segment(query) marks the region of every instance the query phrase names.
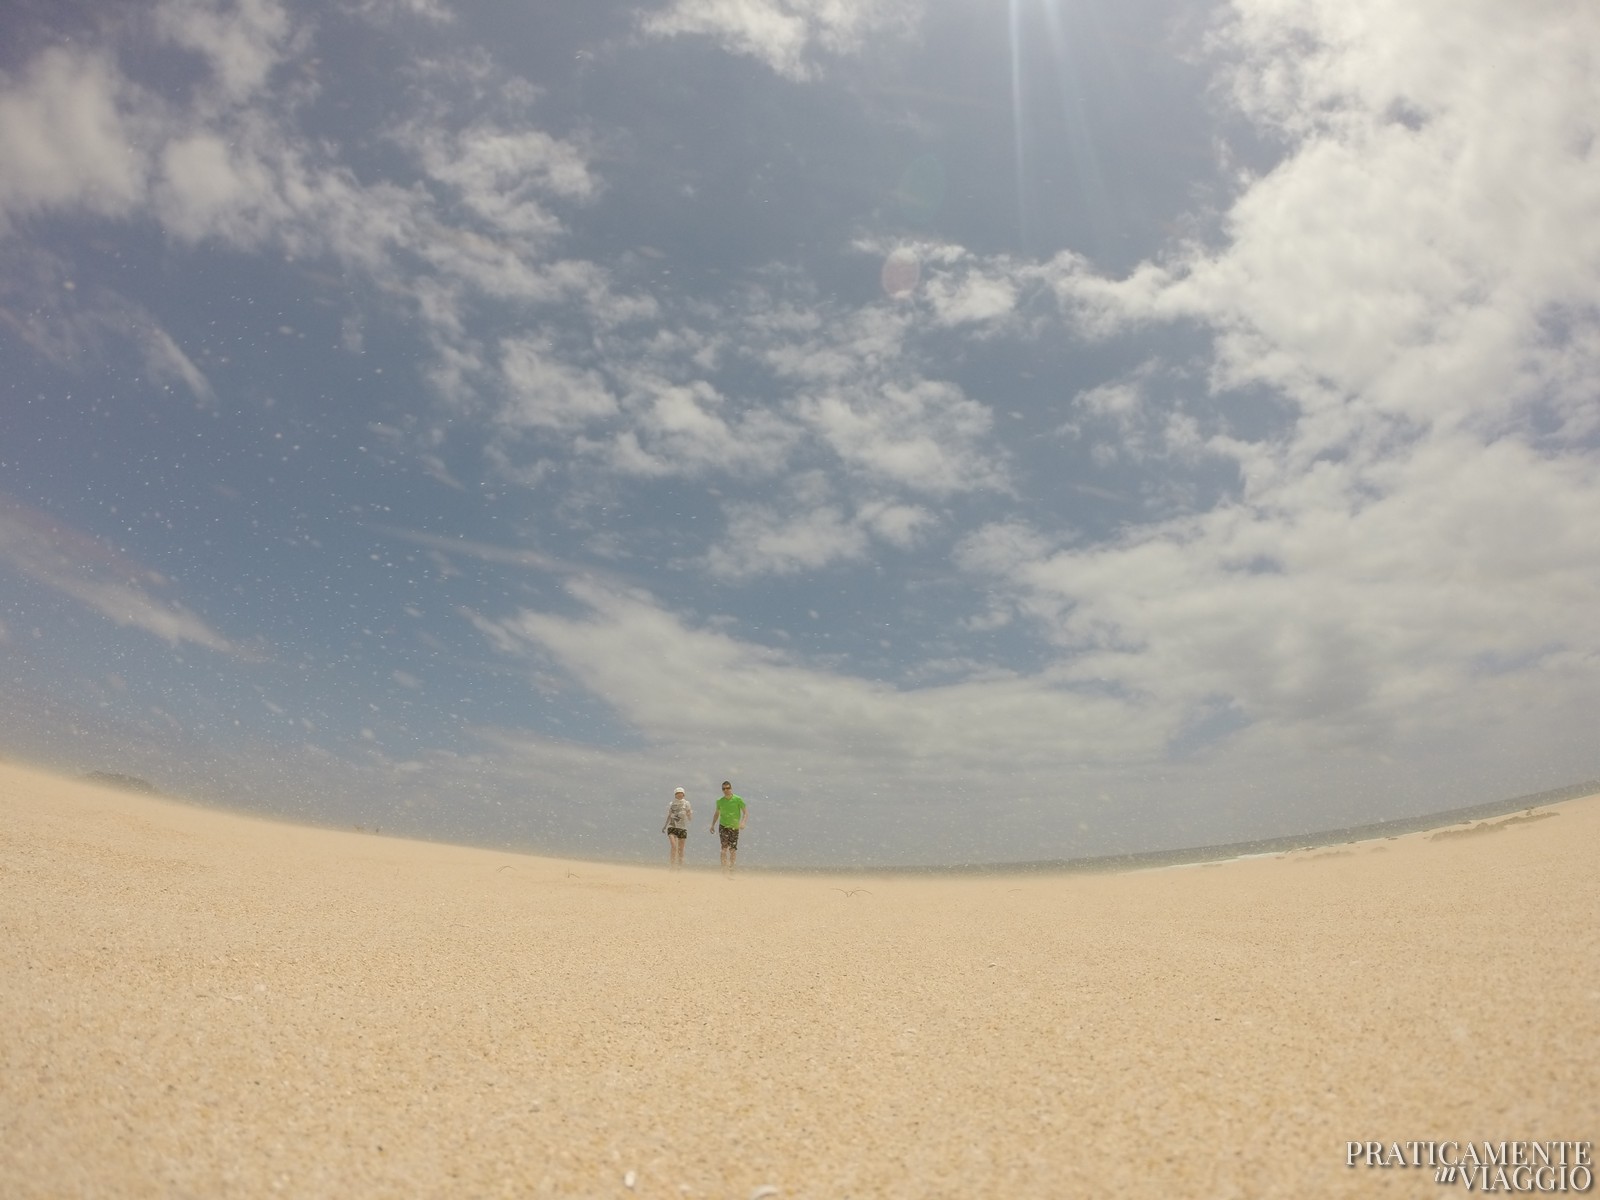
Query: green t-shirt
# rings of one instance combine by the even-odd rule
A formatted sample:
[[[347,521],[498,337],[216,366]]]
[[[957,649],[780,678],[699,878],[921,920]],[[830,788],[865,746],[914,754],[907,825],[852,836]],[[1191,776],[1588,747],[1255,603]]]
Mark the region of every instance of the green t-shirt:
[[[737,795],[727,794],[717,798],[716,804],[720,825],[727,828],[738,828],[746,806],[744,800]]]

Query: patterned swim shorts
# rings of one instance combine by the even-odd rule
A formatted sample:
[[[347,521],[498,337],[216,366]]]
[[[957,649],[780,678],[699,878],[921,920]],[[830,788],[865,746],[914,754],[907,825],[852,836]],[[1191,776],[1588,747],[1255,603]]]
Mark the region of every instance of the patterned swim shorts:
[[[724,826],[719,826],[720,846],[729,849],[737,849],[739,832],[738,828],[732,828]]]

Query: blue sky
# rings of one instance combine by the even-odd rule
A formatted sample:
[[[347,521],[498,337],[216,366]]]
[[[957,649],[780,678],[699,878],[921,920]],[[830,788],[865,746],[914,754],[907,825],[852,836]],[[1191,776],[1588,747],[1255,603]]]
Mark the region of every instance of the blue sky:
[[[431,0],[153,0],[121,6],[12,4],[0,33],[0,751],[67,769],[137,773],[172,791],[320,821],[606,857],[652,857],[673,786],[706,806],[725,776],[752,802],[751,861],[854,864],[1025,860],[1200,844],[1334,827],[1534,791],[1600,775],[1600,162],[1600,12],[1590,3],[1020,0],[697,0],[473,5]]]

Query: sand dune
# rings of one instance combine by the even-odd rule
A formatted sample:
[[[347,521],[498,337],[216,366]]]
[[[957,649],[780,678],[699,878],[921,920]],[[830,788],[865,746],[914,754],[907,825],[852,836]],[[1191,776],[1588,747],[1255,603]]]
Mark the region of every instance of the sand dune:
[[[10,1196],[496,1196],[785,1197],[1430,1196],[1445,1194],[1429,1168],[1346,1167],[1347,1141],[1584,1140],[1600,1130],[1600,801],[1574,800],[1452,838],[1430,833],[1212,865],[1089,876],[741,875],[588,864],[274,824],[0,765],[0,1193]]]

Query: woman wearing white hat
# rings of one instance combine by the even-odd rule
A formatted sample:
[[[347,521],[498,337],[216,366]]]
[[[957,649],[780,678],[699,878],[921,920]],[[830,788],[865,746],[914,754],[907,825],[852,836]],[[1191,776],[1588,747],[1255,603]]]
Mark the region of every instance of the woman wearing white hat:
[[[669,839],[669,867],[682,868],[689,822],[692,818],[692,808],[687,800],[684,789],[680,787],[675,789],[673,798],[669,805],[663,828]]]

